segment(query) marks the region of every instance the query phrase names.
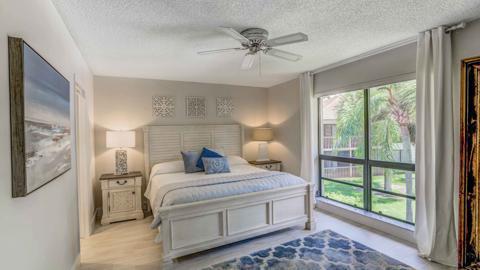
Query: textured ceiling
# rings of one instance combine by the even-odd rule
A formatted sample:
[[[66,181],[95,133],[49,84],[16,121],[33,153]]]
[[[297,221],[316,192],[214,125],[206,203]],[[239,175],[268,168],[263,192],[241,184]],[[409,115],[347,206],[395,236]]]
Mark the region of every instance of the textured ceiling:
[[[296,77],[298,73],[331,64],[376,48],[414,36],[418,32],[438,25],[455,23],[461,20],[474,18],[480,14],[480,0],[284,0],[128,0],[52,0],[61,15],[95,75],[148,78],[269,87]],[[300,31],[309,35],[309,42],[283,46],[279,48],[303,55],[303,60],[293,63],[266,56],[262,58],[262,76],[258,75],[258,69],[246,71],[240,69],[243,52],[199,56],[196,51],[231,47],[239,45],[235,40],[216,30],[218,26],[232,27],[240,31],[249,27],[259,27],[268,29],[271,38]]]

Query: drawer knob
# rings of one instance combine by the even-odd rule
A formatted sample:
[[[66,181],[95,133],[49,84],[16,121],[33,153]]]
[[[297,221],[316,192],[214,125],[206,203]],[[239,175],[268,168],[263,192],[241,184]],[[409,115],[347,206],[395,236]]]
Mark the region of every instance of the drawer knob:
[[[127,180],[123,180],[123,181],[121,184],[119,180],[118,180],[115,182],[119,185],[125,185],[128,181]]]

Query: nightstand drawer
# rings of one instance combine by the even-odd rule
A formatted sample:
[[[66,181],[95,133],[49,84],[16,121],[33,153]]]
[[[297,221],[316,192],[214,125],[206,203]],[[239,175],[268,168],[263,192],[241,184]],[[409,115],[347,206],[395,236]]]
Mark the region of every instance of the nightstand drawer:
[[[124,179],[119,179],[109,180],[108,184],[109,188],[119,188],[130,187],[135,185],[135,178],[126,178]]]
[[[272,171],[280,171],[281,169],[281,163],[276,163],[272,164],[269,164],[255,165],[256,167]]]

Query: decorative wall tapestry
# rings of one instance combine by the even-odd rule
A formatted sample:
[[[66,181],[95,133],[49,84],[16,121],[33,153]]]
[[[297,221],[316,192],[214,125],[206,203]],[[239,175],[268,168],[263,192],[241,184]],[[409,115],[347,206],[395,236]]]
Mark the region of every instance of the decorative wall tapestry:
[[[232,115],[234,108],[232,97],[217,97],[216,100],[216,111],[217,117],[225,118],[229,118]]]
[[[156,117],[167,118],[171,118],[175,117],[175,107],[176,101],[174,96],[153,96],[152,99],[152,106],[153,116]]]
[[[20,38],[8,37],[9,55],[9,77],[10,99],[11,134],[12,176],[12,197],[23,197],[41,187],[71,169],[71,133],[70,110],[70,82]]]
[[[206,99],[205,97],[197,96],[188,96],[185,98],[186,104],[186,116],[189,118],[200,119],[204,119],[206,116]]]
[[[462,85],[461,108],[461,150],[460,185],[459,233],[458,254],[458,263],[460,268],[467,268],[476,269],[480,264],[480,148],[479,140],[480,136],[480,106],[479,102],[480,96],[480,57],[476,58],[466,59],[462,61]]]

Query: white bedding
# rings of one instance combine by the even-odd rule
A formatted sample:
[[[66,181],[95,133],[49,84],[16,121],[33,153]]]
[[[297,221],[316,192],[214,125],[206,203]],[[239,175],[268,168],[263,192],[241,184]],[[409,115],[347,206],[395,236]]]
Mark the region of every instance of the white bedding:
[[[150,201],[153,210],[157,207],[152,203],[156,201],[156,195],[158,194],[158,190],[164,186],[174,183],[187,182],[198,180],[214,178],[224,178],[227,176],[236,176],[249,174],[259,172],[264,172],[265,170],[243,163],[239,164],[234,164],[230,166],[231,172],[227,173],[210,175],[205,174],[205,172],[189,173],[187,174],[183,171],[179,172],[167,173],[157,173],[157,171],[152,169],[150,180],[145,195]]]

